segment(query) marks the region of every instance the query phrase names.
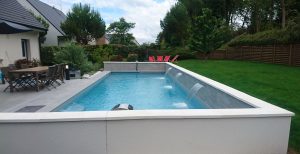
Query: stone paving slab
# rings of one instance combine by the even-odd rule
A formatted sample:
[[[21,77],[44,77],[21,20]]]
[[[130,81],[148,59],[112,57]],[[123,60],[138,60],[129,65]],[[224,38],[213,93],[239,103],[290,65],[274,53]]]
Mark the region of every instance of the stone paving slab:
[[[44,107],[46,106],[44,105],[38,105],[36,106],[27,106],[20,109],[15,112],[35,112]]]

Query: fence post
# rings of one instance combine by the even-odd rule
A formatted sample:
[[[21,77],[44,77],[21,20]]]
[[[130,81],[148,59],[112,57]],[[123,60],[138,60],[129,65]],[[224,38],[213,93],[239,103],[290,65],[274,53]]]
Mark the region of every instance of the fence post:
[[[275,53],[276,47],[274,43],[273,45],[273,50],[272,57],[273,57],[272,62],[274,65],[275,61]]]
[[[254,46],[251,46],[249,56],[249,61],[253,61],[252,56],[252,55],[254,51]]]
[[[243,60],[243,46],[241,46],[240,49],[241,53],[240,56],[240,60]]]
[[[225,51],[225,56],[224,58],[226,61],[227,57],[228,51],[228,46]]]
[[[263,50],[263,46],[261,44],[260,56],[260,60],[258,60],[262,62],[262,58]]]
[[[289,46],[289,64],[291,67],[292,63],[292,51],[293,45],[291,43]]]

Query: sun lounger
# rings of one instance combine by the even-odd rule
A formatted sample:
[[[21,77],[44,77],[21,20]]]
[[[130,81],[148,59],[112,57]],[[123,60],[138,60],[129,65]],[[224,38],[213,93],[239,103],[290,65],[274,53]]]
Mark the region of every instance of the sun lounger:
[[[177,61],[177,59],[179,56],[180,55],[176,55],[170,62],[172,62],[172,63]]]
[[[157,56],[157,62],[163,62],[163,56]]]
[[[149,62],[155,62],[155,60],[154,56],[149,56]]]
[[[164,62],[169,62],[170,58],[170,56],[165,56],[164,58]]]

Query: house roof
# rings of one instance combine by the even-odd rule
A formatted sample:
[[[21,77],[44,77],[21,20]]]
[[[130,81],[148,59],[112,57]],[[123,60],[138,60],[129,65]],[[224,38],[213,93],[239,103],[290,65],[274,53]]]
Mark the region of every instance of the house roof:
[[[0,0],[0,19],[6,21],[24,26],[41,30],[46,30],[44,26],[38,21],[36,20],[34,16],[33,16],[24,8],[15,0]]]
[[[60,26],[62,22],[64,22],[66,20],[66,16],[63,12],[59,10],[54,7],[50,6],[47,4],[38,0],[27,0],[44,18],[50,22],[62,35],[66,35],[65,34],[61,28]]]
[[[3,20],[0,19],[0,34],[12,34],[26,32],[34,30],[30,28],[29,27],[23,26],[19,24],[17,24]]]

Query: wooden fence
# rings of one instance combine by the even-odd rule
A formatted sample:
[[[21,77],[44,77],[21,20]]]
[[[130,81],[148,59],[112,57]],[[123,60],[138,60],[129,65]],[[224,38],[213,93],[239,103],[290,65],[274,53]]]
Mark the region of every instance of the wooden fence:
[[[256,61],[260,62],[278,64],[282,64],[292,66],[300,66],[300,44],[292,44],[288,45],[278,45],[256,46],[243,46],[231,48],[229,48],[225,50],[217,50],[213,52],[211,52],[208,56],[209,59],[220,59],[237,60],[241,60]],[[202,57],[205,55],[200,55],[198,56]]]

